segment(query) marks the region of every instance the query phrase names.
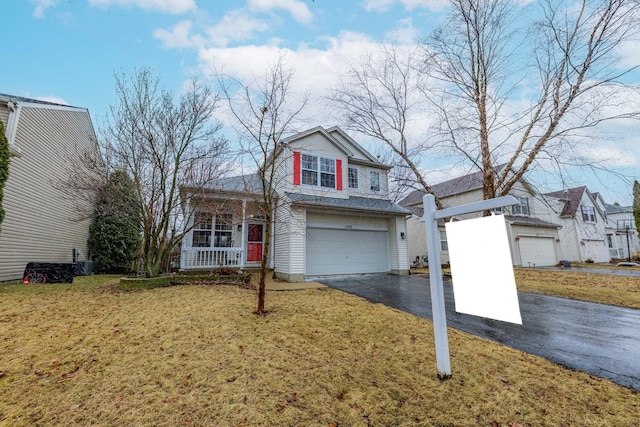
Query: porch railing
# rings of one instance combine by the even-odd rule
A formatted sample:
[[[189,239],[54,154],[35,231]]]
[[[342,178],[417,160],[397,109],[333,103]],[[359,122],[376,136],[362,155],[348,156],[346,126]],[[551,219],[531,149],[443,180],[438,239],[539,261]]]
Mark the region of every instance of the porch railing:
[[[624,254],[624,253],[623,249],[611,248],[609,248],[610,256],[610,257],[614,259],[618,259],[623,258]]]
[[[188,248],[182,250],[181,265],[181,269],[200,269],[224,267],[244,267],[244,250],[241,248]]]

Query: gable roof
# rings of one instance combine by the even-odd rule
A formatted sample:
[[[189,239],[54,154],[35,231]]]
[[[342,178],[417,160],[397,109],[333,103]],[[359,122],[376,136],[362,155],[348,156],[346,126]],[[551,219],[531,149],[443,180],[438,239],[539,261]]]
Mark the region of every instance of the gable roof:
[[[298,140],[306,137],[315,133],[319,133],[323,135],[346,154],[349,156],[353,156],[354,153],[350,150],[341,142],[337,139],[333,137],[330,133],[321,126],[316,126],[316,127],[297,133],[286,138],[281,141],[282,144],[289,144]]]
[[[375,163],[379,163],[379,161],[363,147],[342,130],[339,126],[335,126],[328,129],[327,130],[334,138],[338,139],[342,138],[363,154],[368,161]],[[339,137],[334,136],[337,133]]]
[[[479,171],[436,184],[431,187],[434,195],[439,198],[443,198],[476,190],[483,188],[483,171]],[[399,202],[400,205],[405,206],[409,206],[418,204],[422,204],[423,197],[427,193],[423,190],[415,190]],[[495,169],[496,172],[502,170],[507,164],[500,164]]]
[[[353,210],[360,210],[372,212],[401,215],[409,215],[411,212],[405,208],[388,200],[382,199],[376,199],[352,196],[347,199],[310,195],[295,193],[285,193],[291,202],[297,205],[301,205],[305,206]]]
[[[580,187],[547,193],[544,194],[547,196],[553,197],[565,202],[563,209],[560,214],[560,216],[575,216],[576,213],[580,205],[580,201],[581,201],[584,194],[587,190],[587,186],[582,186]]]

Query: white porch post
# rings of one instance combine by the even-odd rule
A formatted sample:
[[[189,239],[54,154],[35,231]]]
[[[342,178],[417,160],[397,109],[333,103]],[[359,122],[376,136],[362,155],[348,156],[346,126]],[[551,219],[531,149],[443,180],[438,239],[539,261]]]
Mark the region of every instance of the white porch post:
[[[247,203],[246,199],[242,199],[242,230],[240,238],[241,239],[241,243],[240,247],[241,251],[241,256],[240,267],[243,268],[245,267],[246,259],[246,248],[245,244],[246,240],[245,236],[246,236],[248,232],[247,228],[246,215],[246,209]]]
[[[191,245],[192,239],[192,232],[190,229],[182,238],[181,247],[180,266],[180,270],[184,270],[186,266],[186,261],[188,254],[187,248],[187,244]],[[191,217],[187,219],[185,226],[189,228],[192,224],[194,214],[191,210],[190,198],[187,198],[184,212],[188,212]]]

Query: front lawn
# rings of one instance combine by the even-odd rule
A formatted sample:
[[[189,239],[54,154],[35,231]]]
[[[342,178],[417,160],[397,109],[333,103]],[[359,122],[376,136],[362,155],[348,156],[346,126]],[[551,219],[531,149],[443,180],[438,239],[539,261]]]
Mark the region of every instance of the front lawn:
[[[129,292],[118,290],[117,277],[77,277],[72,285],[0,285],[0,426],[67,425],[196,426],[347,426],[517,425],[633,426],[640,420],[640,397],[638,393],[583,373],[565,369],[543,359],[450,328],[452,379],[441,383],[436,377],[432,322],[332,289],[266,293],[270,314],[262,318],[251,314],[256,304],[254,291],[228,286],[181,286]]]

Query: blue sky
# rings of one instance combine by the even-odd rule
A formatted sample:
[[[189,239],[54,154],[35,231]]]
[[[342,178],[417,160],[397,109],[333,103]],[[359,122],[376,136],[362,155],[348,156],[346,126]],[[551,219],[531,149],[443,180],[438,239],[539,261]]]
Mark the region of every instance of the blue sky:
[[[4,65],[0,71],[0,92],[65,103],[89,109],[95,125],[99,128],[109,105],[114,103],[114,72],[131,72],[137,67],[150,66],[162,80],[163,87],[178,92],[186,80],[195,75],[210,76],[214,68],[224,67],[224,72],[248,79],[265,71],[265,66],[284,51],[294,69],[298,88],[322,96],[335,84],[346,63],[384,39],[410,45],[422,41],[446,13],[446,0],[252,0],[230,1],[198,0],[11,0],[3,3],[4,29]],[[593,155],[612,159],[610,167],[629,176],[640,178],[640,126],[636,123],[623,123],[624,132],[596,147]],[[608,202],[631,203],[629,184],[605,174],[600,175],[601,182],[588,175],[577,174],[569,185],[587,184],[591,190],[603,193]],[[434,182],[455,176],[457,169],[443,157],[424,166]],[[333,126],[332,118],[322,115],[326,108],[316,104],[315,121],[308,126]],[[622,57],[630,64],[640,64],[640,51],[636,45],[627,47]],[[640,84],[640,72],[630,76],[630,82]],[[549,190],[557,190],[561,184],[551,179]]]

